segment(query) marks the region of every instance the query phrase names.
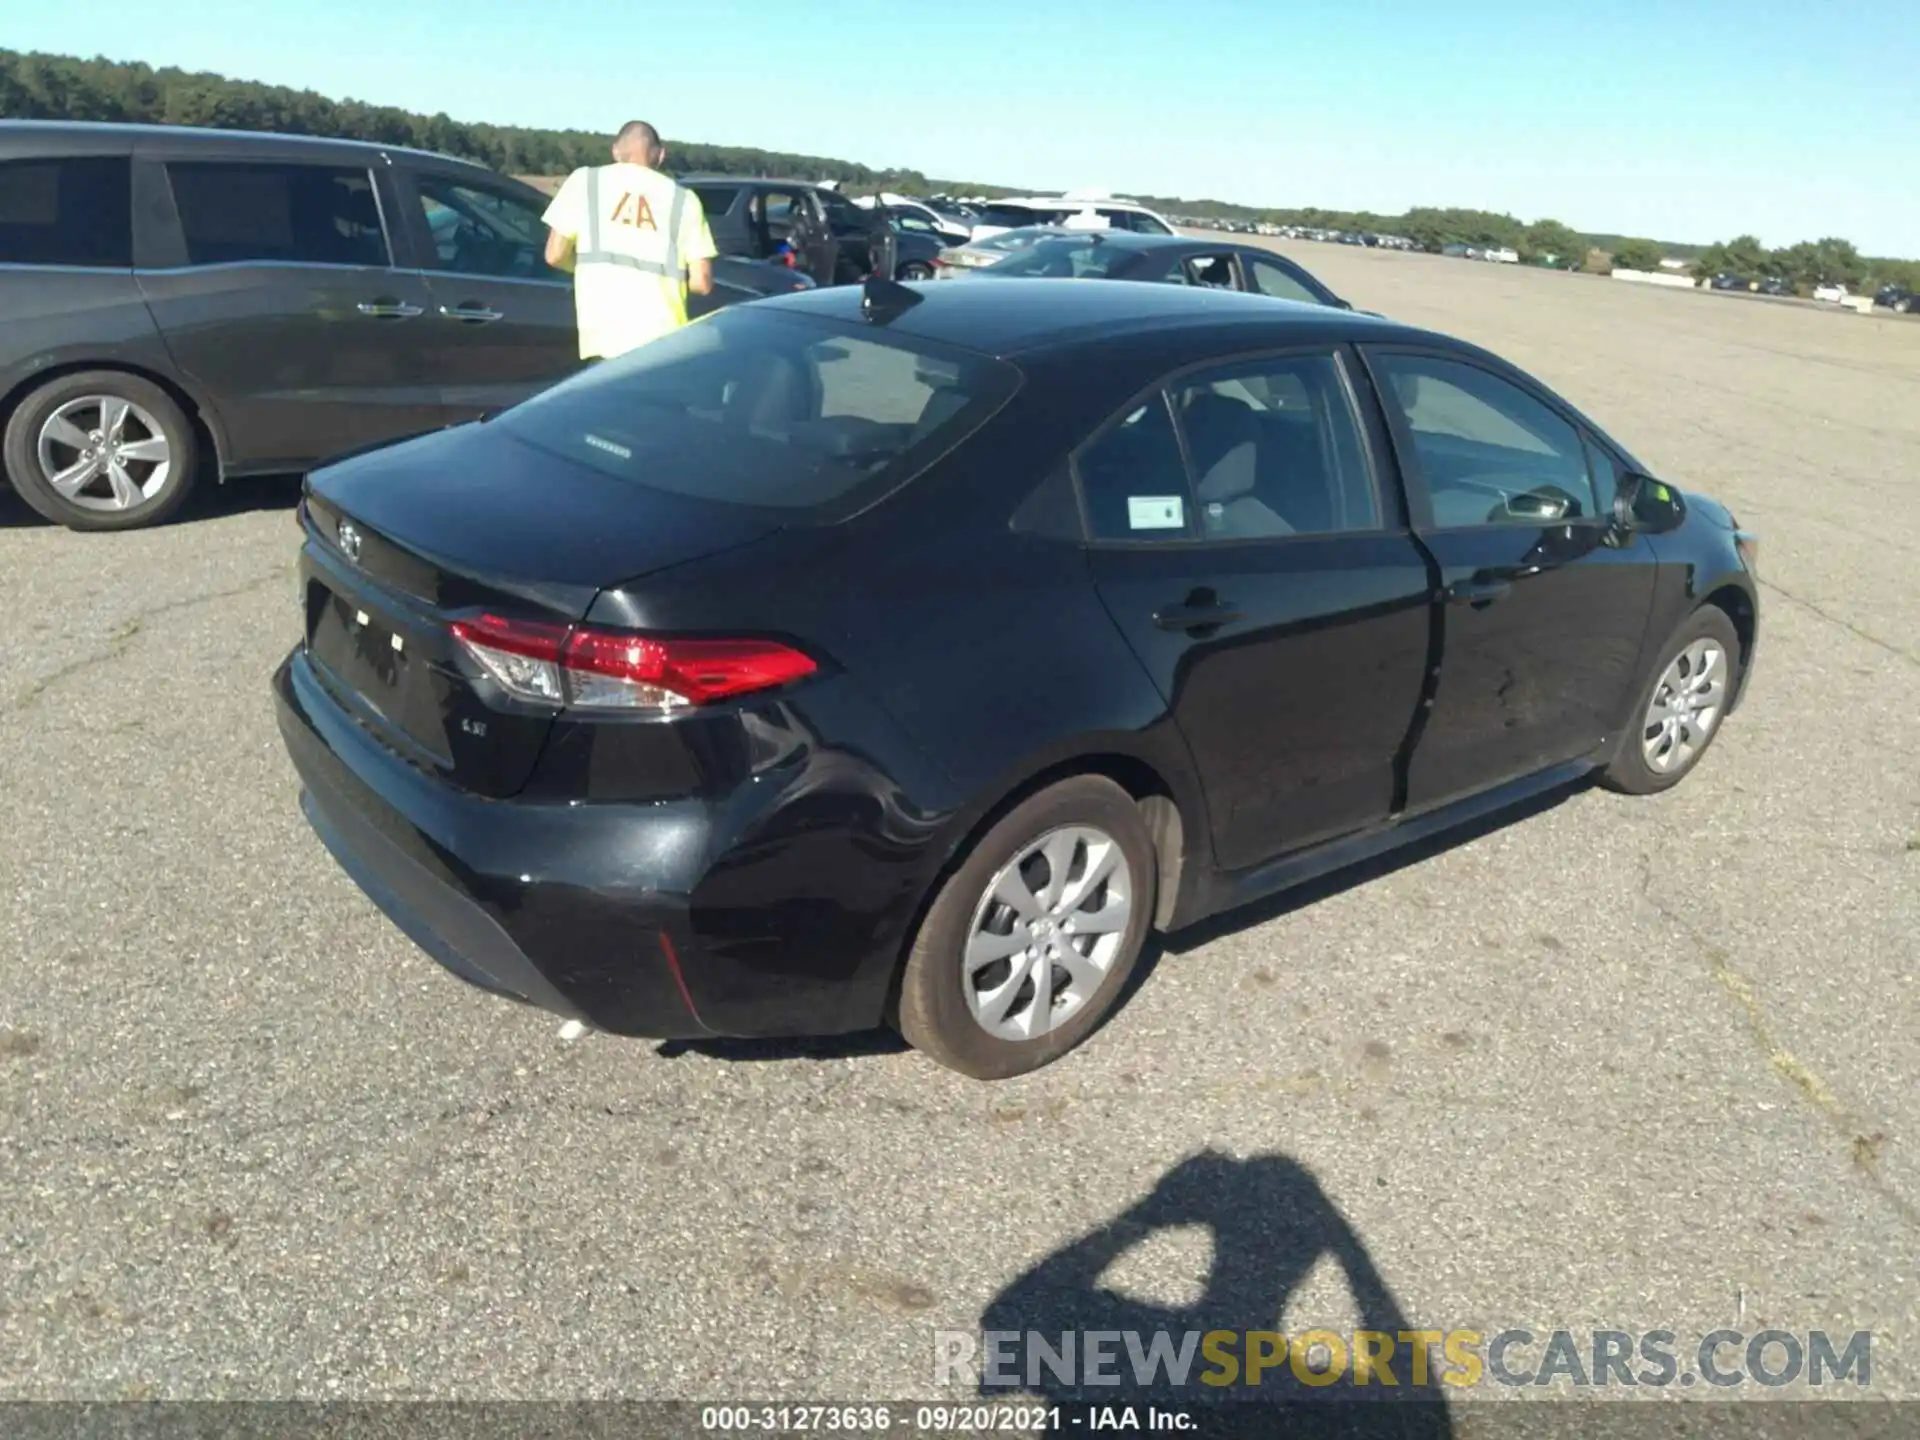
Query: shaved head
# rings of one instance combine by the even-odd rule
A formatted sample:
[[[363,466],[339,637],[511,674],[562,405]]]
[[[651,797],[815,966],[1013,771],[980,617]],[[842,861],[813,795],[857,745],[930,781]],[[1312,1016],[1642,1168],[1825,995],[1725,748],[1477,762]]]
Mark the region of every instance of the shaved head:
[[[615,161],[651,166],[657,165],[664,156],[665,151],[658,132],[654,126],[642,120],[630,120],[619,131],[612,148]]]

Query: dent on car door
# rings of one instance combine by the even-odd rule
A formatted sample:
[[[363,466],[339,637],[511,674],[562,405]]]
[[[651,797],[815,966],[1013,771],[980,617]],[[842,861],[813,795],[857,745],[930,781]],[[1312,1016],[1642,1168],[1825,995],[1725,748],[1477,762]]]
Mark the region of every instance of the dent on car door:
[[[163,155],[167,184],[162,199],[177,216],[137,277],[176,364],[218,408],[228,442],[229,469],[299,468],[358,446],[432,428],[442,420],[440,397],[424,342],[429,296],[419,275],[395,268],[373,171],[364,166],[274,161],[175,159]]]
[[[1654,596],[1655,556],[1644,535],[1620,536],[1609,522],[1613,477],[1594,475],[1589,458],[1596,451],[1574,420],[1527,387],[1464,359],[1439,353],[1375,348],[1367,353],[1410,485],[1416,533],[1435,558],[1442,590],[1439,676],[1436,693],[1412,753],[1407,780],[1409,809],[1422,809],[1596,752],[1619,724],[1625,697],[1638,682],[1637,663]]]
[[[1421,700],[1429,660],[1430,588],[1427,560],[1400,521],[1396,497],[1384,489],[1341,356],[1320,350],[1237,362],[1181,375],[1119,417],[1079,452],[1075,464],[1091,531],[1088,561],[1101,597],[1160,691],[1190,748],[1206,793],[1215,859],[1229,871],[1384,821],[1397,807],[1399,758]]]
[[[480,177],[422,169],[402,172],[397,183],[431,296],[431,309],[423,324],[430,363],[450,419],[462,420],[515,403],[577,370],[580,364],[571,277],[546,265],[544,197]]]

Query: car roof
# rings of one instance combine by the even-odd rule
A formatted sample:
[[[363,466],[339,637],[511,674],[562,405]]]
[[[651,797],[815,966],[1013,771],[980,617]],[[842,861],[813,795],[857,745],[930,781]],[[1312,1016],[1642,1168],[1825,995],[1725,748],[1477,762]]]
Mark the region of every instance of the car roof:
[[[1263,329],[1273,345],[1329,339],[1384,341],[1393,338],[1427,338],[1424,333],[1378,317],[1244,293],[1179,286],[1089,283],[1083,280],[1037,278],[999,285],[967,280],[926,282],[900,287],[919,296],[918,302],[883,323],[887,331],[1003,357],[1110,343],[1169,329],[1202,330]],[[842,322],[867,323],[863,310],[864,286],[818,288],[756,302],[754,309],[766,307]]]
[[[472,160],[417,148],[333,137],[188,126],[86,121],[0,120],[0,153],[21,154],[43,150],[54,153],[100,152],[129,153],[147,149],[201,150],[211,153],[234,152],[261,155],[316,157],[327,154],[367,157],[381,154],[409,156],[496,173]]]

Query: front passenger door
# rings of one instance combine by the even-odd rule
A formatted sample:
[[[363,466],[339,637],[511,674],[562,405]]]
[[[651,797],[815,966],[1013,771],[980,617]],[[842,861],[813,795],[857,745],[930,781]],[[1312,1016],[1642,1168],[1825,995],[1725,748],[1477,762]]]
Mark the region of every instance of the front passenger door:
[[[400,185],[431,295],[431,313],[424,318],[433,366],[450,419],[460,421],[512,405],[576,371],[580,364],[571,277],[545,264],[544,197],[469,176],[421,169],[402,174]]]
[[[1513,381],[1460,358],[1377,346],[1367,353],[1409,483],[1416,532],[1437,561],[1443,601],[1438,689],[1408,767],[1408,810],[1419,811],[1592,753],[1612,731],[1631,685],[1653,600],[1655,557],[1644,535],[1620,541],[1608,524],[1611,477],[1598,489],[1589,470],[1589,446],[1571,418]]]

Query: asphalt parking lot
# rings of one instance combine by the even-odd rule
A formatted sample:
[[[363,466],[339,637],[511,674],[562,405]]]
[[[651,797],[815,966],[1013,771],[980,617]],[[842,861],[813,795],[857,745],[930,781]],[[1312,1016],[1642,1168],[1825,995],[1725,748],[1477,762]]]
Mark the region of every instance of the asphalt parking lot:
[[[0,1397],[927,1397],[936,1329],[1098,1323],[1347,1329],[1385,1318],[1428,1328],[1873,1329],[1873,1392],[1920,1398],[1920,499],[1920,324],[1660,292],[1589,278],[1342,247],[1280,243],[1356,304],[1484,342],[1560,388],[1664,475],[1718,495],[1763,536],[1762,658],[1749,699],[1693,779],[1653,801],[1586,792],[1393,869],[1173,938],[1123,1012],[1080,1053],[999,1087],[966,1082],[877,1037],[841,1044],[674,1049],[596,1036],[564,1043],[553,1020],[465,990],[399,936],[339,872],[300,820],[265,681],[297,630],[291,484],[239,486],[186,523],[117,537],[67,534],[0,494],[0,1181]],[[1381,1284],[1343,1282],[1339,1255],[1366,1257]]]

